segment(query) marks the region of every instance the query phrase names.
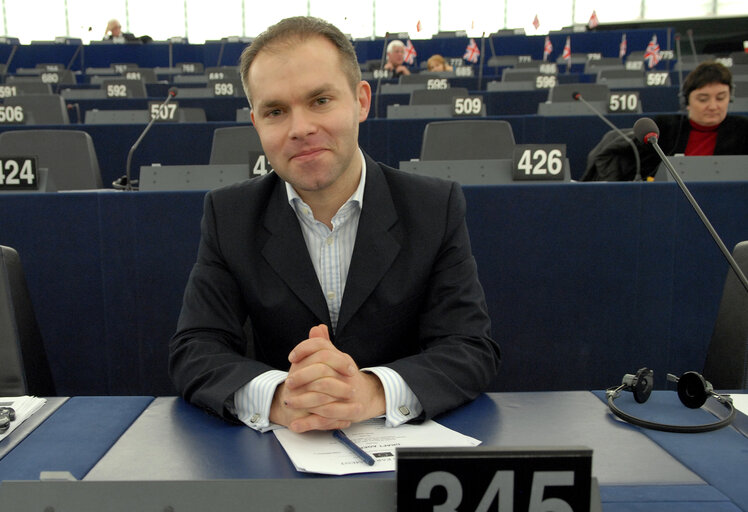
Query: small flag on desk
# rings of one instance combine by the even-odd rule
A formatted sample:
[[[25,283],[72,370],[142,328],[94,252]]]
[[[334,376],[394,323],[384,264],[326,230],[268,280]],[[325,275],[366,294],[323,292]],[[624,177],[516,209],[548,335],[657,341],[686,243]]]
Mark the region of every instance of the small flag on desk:
[[[570,38],[571,37],[567,36],[565,44],[562,55],[562,59],[566,60],[568,65],[570,65],[571,61],[571,53]]]
[[[404,60],[407,64],[412,65],[414,64],[417,53],[410,39],[408,39],[405,48],[405,55]]]
[[[419,32],[422,30],[422,25],[421,20],[418,20],[416,27],[416,31]]]
[[[466,48],[465,53],[462,58],[472,63],[477,63],[480,53],[480,51],[474,39],[472,37],[469,43]]]
[[[645,50],[644,59],[647,63],[650,69],[656,66],[660,62],[661,58],[660,51],[660,47],[657,41],[656,35],[653,35]]]
[[[627,47],[626,34],[623,34],[622,37],[619,47],[619,58],[624,58],[627,52]]]
[[[539,19],[537,14],[536,14],[532,23],[536,30],[539,28],[540,24]]]
[[[593,10],[593,11],[588,22],[588,27],[591,29],[596,27],[600,24],[599,23],[598,17],[595,10]]]
[[[545,38],[543,56],[543,61],[547,61],[549,57],[553,50],[553,46],[548,35]]]

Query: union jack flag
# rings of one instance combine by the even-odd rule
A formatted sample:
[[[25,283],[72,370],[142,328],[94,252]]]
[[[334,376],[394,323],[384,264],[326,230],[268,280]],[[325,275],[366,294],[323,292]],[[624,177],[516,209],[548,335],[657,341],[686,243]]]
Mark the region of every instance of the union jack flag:
[[[624,58],[627,52],[627,45],[626,34],[624,34],[623,33],[621,42],[619,46],[619,58]]]
[[[418,55],[410,39],[409,38],[405,46],[405,53],[404,60],[407,64],[412,65],[414,64],[415,58]]]
[[[543,56],[543,60],[547,62],[548,58],[553,50],[553,46],[548,35],[545,38]]]
[[[590,28],[594,28],[598,26],[599,24],[599,20],[595,10],[593,10],[593,11],[590,18],[588,22],[588,27]]]
[[[478,46],[473,38],[471,38],[469,43],[466,48],[465,53],[462,58],[472,63],[477,63],[480,53]]]
[[[570,37],[567,36],[564,48],[562,54],[562,59],[567,60],[570,65],[571,58],[571,54]]]
[[[648,65],[650,69],[656,66],[660,62],[661,58],[660,51],[660,47],[657,41],[656,35],[653,35],[651,40],[648,44],[645,51],[644,58]]]

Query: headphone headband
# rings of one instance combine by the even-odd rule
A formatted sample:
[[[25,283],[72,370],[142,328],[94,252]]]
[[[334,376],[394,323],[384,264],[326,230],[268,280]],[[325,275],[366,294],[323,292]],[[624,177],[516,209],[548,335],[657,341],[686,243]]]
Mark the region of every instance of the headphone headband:
[[[624,375],[621,385],[606,391],[607,402],[611,412],[625,421],[641,427],[655,430],[680,433],[696,433],[714,431],[730,424],[736,415],[730,396],[714,394],[712,385],[696,372],[686,372],[680,378],[668,373],[667,379],[678,383],[678,395],[681,401],[685,406],[693,409],[700,408],[710,396],[716,399],[729,410],[728,416],[712,423],[697,425],[675,425],[652,422],[626,413],[616,406],[614,402],[620,395],[621,391],[633,391],[636,403],[645,403],[652,391],[653,371],[647,368],[642,368],[634,375],[628,374]]]

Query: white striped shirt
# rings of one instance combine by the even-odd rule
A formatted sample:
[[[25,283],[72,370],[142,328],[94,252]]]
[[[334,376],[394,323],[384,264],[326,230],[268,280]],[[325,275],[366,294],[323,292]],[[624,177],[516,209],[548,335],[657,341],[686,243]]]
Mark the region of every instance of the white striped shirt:
[[[341,207],[331,221],[333,229],[314,218],[310,207],[306,205],[290,184],[286,182],[286,189],[289,202],[297,216],[315,270],[328,306],[333,333],[336,328],[341,304],[354,247],[363,200],[366,177],[366,163],[359,149],[362,165],[360,182],[355,192]],[[287,371],[271,370],[260,375],[235,392],[234,399],[237,417],[249,426],[262,432],[279,427],[269,422],[270,409],[276,388],[286,379]],[[361,369],[376,375],[382,383],[386,401],[386,426],[396,426],[419,416],[422,411],[421,404],[407,384],[397,372],[387,367],[374,367]]]

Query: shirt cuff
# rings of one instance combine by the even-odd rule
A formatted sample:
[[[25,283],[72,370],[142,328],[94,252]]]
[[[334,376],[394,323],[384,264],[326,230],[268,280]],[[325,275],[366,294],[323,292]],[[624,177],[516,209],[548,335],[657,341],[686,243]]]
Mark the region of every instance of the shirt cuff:
[[[273,398],[276,388],[287,378],[287,372],[276,370],[269,370],[253,379],[234,393],[234,401],[237,418],[248,426],[261,432],[271,431],[282,426],[270,422],[269,416]]]
[[[402,377],[393,369],[386,367],[372,367],[362,369],[362,371],[370,372],[377,376],[382,383],[386,398],[385,424],[389,427],[395,427],[420,416],[423,409],[418,399]]]

